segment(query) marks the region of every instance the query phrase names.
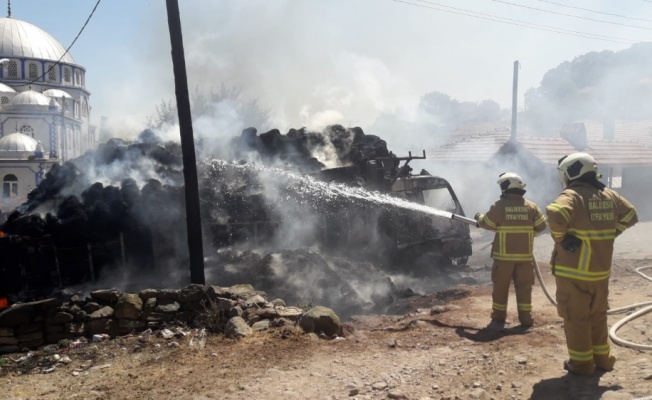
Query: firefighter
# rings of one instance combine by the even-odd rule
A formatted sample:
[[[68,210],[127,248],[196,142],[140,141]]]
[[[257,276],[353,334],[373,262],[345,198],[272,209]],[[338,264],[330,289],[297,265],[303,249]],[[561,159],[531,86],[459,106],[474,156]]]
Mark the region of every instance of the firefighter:
[[[608,285],[615,238],[638,221],[635,209],[630,202],[600,182],[596,162],[590,154],[580,152],[571,154],[559,160],[558,167],[559,178],[564,189],[556,200],[546,208],[551,235],[555,243],[551,261],[552,272],[555,277],[557,287],[556,296],[558,314],[563,320],[569,359],[564,362],[564,369],[575,375],[592,376],[596,368],[605,371],[613,370],[616,359],[610,355],[607,321],[608,299]]]
[[[524,198],[525,190],[525,184],[519,175],[510,172],[501,174],[497,182],[501,189],[502,193],[499,200],[492,205],[486,214],[476,213],[475,217],[479,227],[496,232],[493,243],[491,256],[494,260],[492,270],[493,298],[490,329],[503,329],[506,320],[509,291],[512,280],[515,288],[518,314],[521,327],[528,328],[533,325],[531,295],[534,282],[533,249],[533,239],[535,235],[543,231],[546,227],[546,217],[535,203]]]

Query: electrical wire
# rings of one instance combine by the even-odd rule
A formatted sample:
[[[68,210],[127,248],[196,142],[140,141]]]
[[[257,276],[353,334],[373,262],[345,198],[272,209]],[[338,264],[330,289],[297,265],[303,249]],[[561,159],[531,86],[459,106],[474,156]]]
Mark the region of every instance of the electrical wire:
[[[538,1],[551,4],[556,5],[563,7],[574,9],[585,11],[593,13],[605,15],[617,17],[633,20],[643,21],[648,22],[652,22],[652,20],[649,19],[632,17],[623,15],[610,13],[579,7],[567,5],[548,0],[536,0]]]
[[[102,0],[97,0],[97,1],[94,7],[83,25],[78,33],[74,39],[65,51],[57,61],[50,66],[50,68],[46,71],[39,77],[29,82],[22,84],[14,86],[16,87],[25,86],[30,85],[39,81],[49,73],[54,67],[60,63],[63,58],[67,55],[82,33],[94,14],[101,1]]]
[[[404,0],[392,0],[392,1],[418,7],[430,9],[460,15],[512,25],[518,26],[550,32],[563,34],[571,36],[580,37],[597,40],[625,44],[633,44],[641,42],[628,39],[590,33],[570,30],[559,28],[502,17],[497,16],[440,4],[423,0],[412,0],[430,4],[428,5],[412,3]]]
[[[621,23],[602,20],[586,17],[553,11],[543,9],[510,2],[502,0],[491,0],[491,1],[508,5],[539,11],[558,15],[580,19],[591,21],[621,26],[639,29],[652,30],[652,28],[625,24]]]

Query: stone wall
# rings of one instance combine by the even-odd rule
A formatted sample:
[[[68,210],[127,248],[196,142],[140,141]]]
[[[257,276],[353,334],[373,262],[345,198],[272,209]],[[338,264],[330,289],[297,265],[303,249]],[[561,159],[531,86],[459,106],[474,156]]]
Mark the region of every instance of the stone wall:
[[[106,334],[112,337],[150,329],[158,329],[170,324],[184,324],[201,326],[224,332],[231,337],[246,336],[251,328],[263,330],[270,326],[278,326],[297,320],[304,311],[295,307],[286,307],[283,301],[279,299],[269,302],[265,293],[257,291],[249,284],[237,285],[230,287],[207,286],[191,284],[182,289],[146,289],[136,293],[122,293],[117,290],[99,290],[90,293],[90,297],[76,295],[13,305],[0,313],[0,354],[22,351],[36,348],[45,344],[53,344],[65,339],[73,340],[83,336],[91,339],[93,335]]]

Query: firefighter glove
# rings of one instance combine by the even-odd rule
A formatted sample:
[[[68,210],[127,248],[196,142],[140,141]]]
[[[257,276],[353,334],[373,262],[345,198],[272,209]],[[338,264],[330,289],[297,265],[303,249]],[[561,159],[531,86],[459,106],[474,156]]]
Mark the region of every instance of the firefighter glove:
[[[566,234],[563,239],[561,243],[562,248],[567,251],[571,253],[575,253],[581,246],[582,243],[580,239],[570,234]]]

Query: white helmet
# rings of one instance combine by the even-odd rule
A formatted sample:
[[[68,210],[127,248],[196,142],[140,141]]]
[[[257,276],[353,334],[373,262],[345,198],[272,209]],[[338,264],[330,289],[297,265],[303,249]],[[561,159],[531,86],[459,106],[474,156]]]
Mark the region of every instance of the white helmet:
[[[500,175],[497,183],[500,187],[503,192],[509,189],[519,189],[524,190],[525,186],[526,186],[521,177],[515,173],[511,172],[507,172]]]
[[[596,177],[600,177],[597,173],[597,164],[594,158],[586,152],[577,152],[561,158],[558,163],[558,175],[560,182],[564,185],[568,184],[568,182],[578,178],[588,173],[592,172],[596,172]]]

